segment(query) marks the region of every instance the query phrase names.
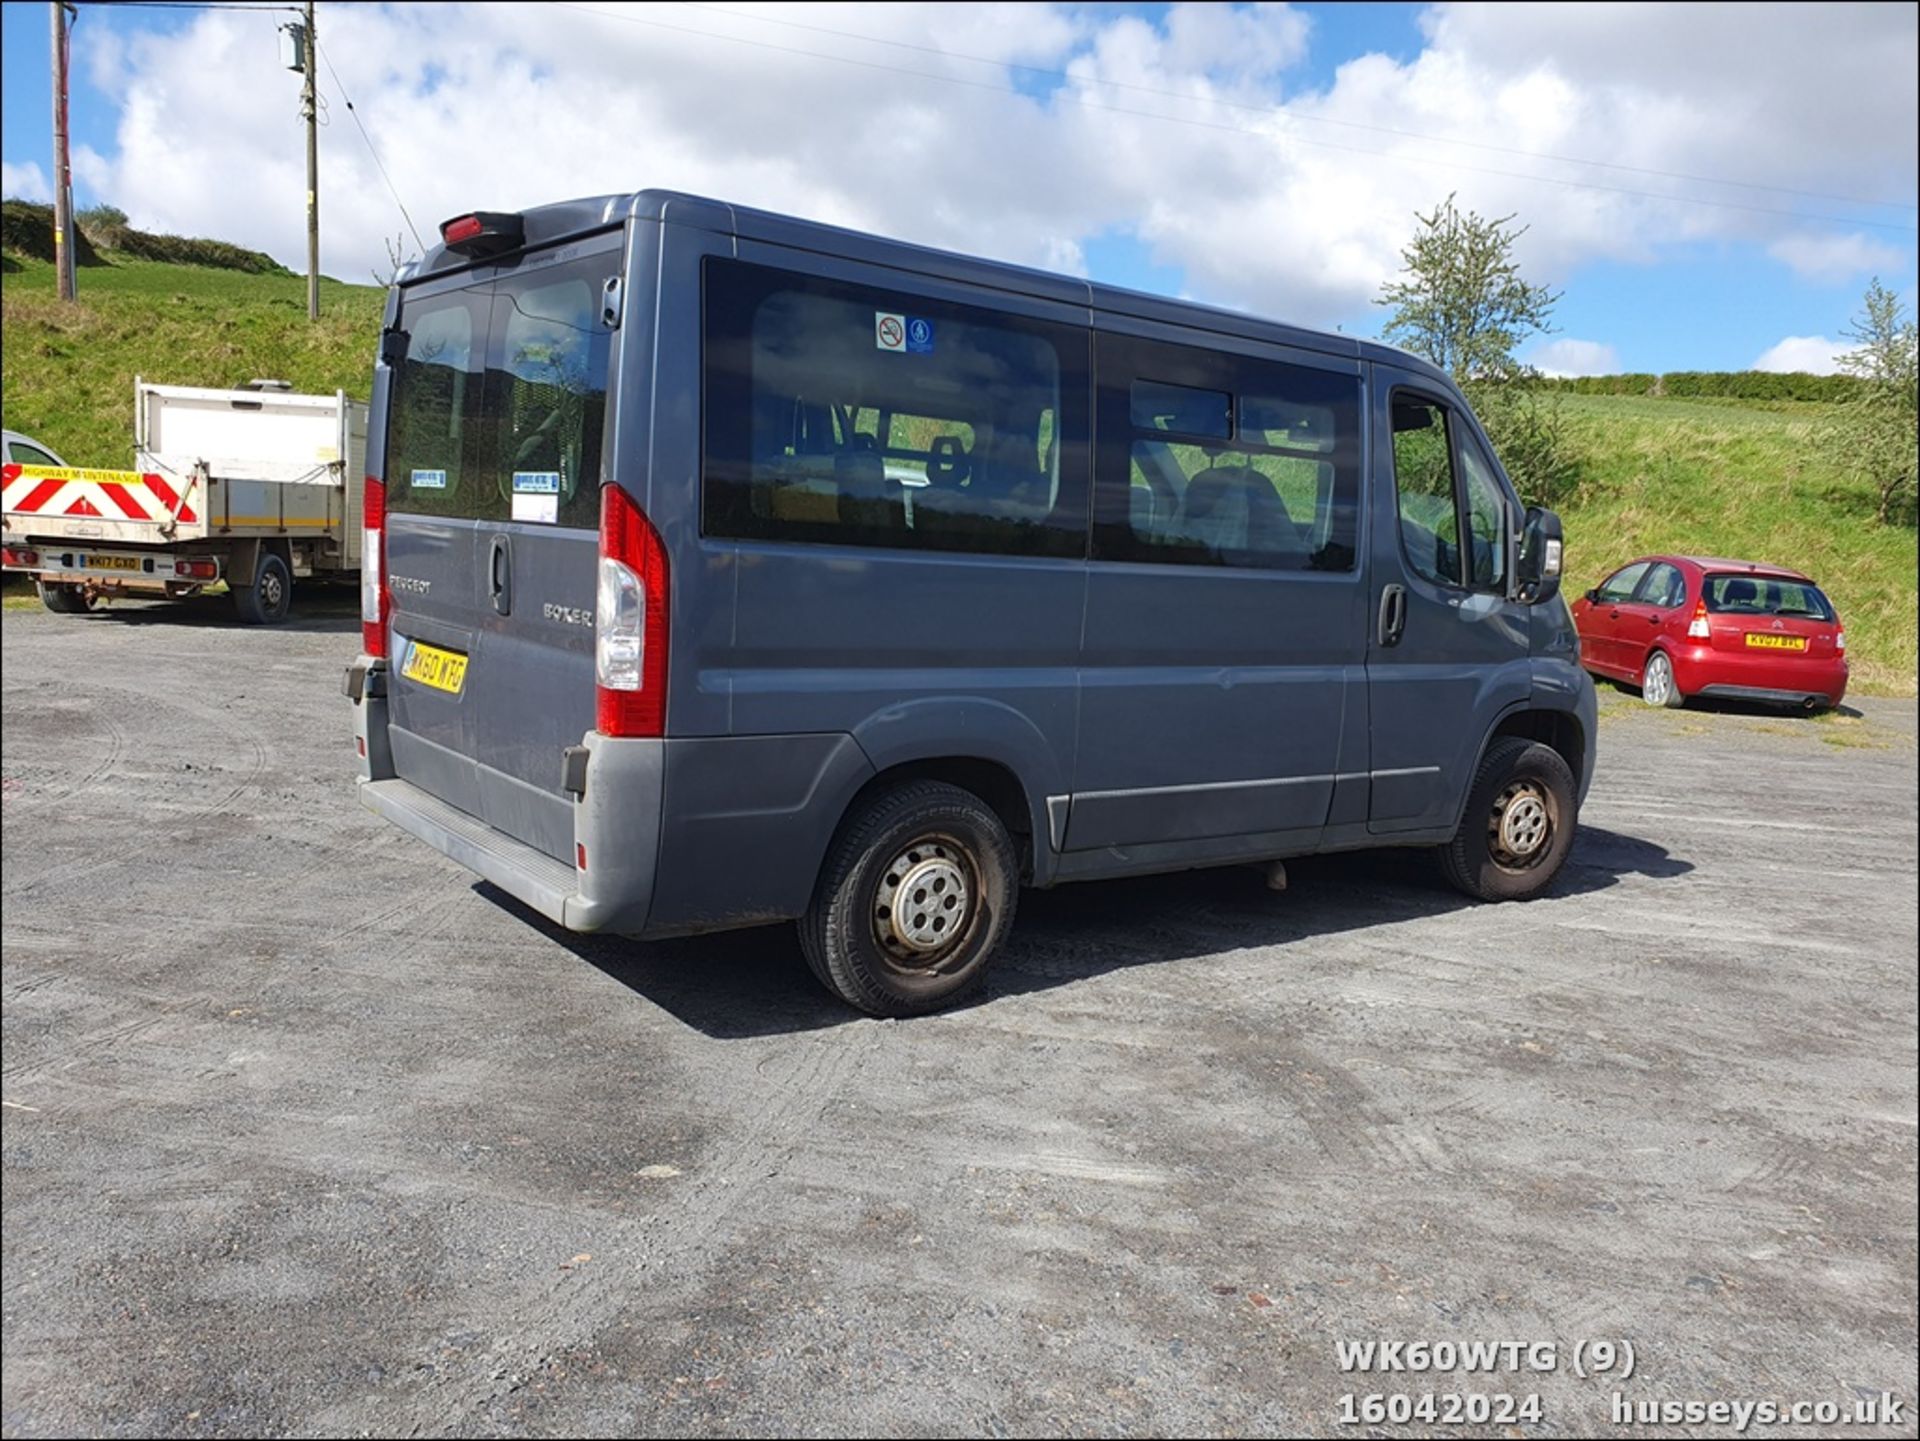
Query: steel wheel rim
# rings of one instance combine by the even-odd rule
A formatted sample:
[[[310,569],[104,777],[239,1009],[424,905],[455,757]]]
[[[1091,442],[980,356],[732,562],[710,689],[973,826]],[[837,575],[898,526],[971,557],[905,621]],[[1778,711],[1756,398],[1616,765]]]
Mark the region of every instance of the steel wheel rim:
[[[871,907],[873,940],[889,968],[905,976],[924,977],[947,972],[968,953],[982,911],[980,872],[968,849],[949,834],[931,834],[918,837],[900,847],[881,873]]]
[[[1507,870],[1524,871],[1537,866],[1550,851],[1556,823],[1555,807],[1551,794],[1537,781],[1527,779],[1511,782],[1501,793],[1492,810],[1489,823],[1489,849],[1496,864]]]
[[[1648,661],[1643,681],[1643,698],[1650,704],[1663,706],[1668,698],[1672,683],[1671,667],[1663,655],[1657,654]]]
[[[282,600],[283,589],[278,572],[267,570],[257,581],[263,606],[268,611],[277,610]]]

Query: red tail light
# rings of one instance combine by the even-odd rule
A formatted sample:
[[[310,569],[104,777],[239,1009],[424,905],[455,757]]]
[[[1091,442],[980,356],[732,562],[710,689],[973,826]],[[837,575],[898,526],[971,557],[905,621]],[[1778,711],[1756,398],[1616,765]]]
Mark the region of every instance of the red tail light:
[[[1687,630],[1688,637],[1692,639],[1710,639],[1711,634],[1707,608],[1703,599],[1697,605]]]
[[[370,475],[365,478],[363,504],[364,531],[361,576],[361,610],[363,649],[368,656],[382,659],[387,656],[387,626],[388,598],[384,549],[384,482]]]
[[[616,483],[603,486],[595,629],[596,729],[605,736],[652,737],[664,735],[669,617],[669,574],[667,553],[660,536],[634,501]]]
[[[18,549],[11,547],[0,548],[4,565],[28,568],[37,567],[40,559],[37,551],[29,549]]]

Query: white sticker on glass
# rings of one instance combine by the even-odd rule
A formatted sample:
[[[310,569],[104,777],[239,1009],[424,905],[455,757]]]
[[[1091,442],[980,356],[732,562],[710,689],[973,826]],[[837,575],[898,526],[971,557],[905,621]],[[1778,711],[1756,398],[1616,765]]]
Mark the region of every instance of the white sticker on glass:
[[[875,340],[876,348],[884,351],[903,352],[907,349],[906,316],[896,313],[875,312]]]

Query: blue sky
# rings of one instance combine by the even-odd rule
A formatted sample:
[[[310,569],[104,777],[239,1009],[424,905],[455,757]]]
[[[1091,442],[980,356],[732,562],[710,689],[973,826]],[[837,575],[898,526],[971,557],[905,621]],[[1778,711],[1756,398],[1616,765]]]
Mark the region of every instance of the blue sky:
[[[1459,190],[1461,203],[1532,224],[1522,252],[1529,274],[1565,291],[1542,362],[1564,369],[1741,369],[1769,352],[1827,360],[1871,273],[1910,296],[1915,283],[1913,8],[1783,7],[1746,11],[1736,33],[1708,11],[1515,6],[1031,7],[795,6],[747,17],[737,3],[624,9],[593,7],[321,6],[321,34],[422,229],[459,208],[661,183],[1358,333],[1376,333],[1383,315],[1369,301],[1411,229],[1411,211]],[[77,198],[121,204],[140,225],[209,233],[301,261],[298,79],[277,66],[272,15],[83,5],[73,37]],[[364,280],[401,222],[335,92],[323,141],[324,266]],[[31,192],[50,172],[47,6],[11,0],[2,7],[0,146],[11,191]],[[1271,104],[1301,118],[1284,137],[1259,134]],[[608,130],[659,141],[607,156]],[[497,117],[506,94],[538,123]],[[582,94],[606,94],[605,114],[583,114]]]

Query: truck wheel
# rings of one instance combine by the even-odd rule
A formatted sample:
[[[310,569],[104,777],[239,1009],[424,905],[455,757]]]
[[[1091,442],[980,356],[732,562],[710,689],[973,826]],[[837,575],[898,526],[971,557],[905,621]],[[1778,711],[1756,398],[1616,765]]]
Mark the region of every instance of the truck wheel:
[[[1489,747],[1475,777],[1460,826],[1453,840],[1440,849],[1441,866],[1454,887],[1481,900],[1525,900],[1541,894],[1557,875],[1571,847],[1577,816],[1577,795],[1573,776],[1564,759],[1553,748],[1518,737],[1501,737]]]
[[[39,582],[37,587],[41,601],[47,610],[60,614],[81,614],[91,610],[96,602],[81,586],[68,584]]]
[[[236,614],[242,623],[253,625],[278,624],[287,618],[291,610],[292,579],[286,562],[276,555],[266,554],[259,557],[252,586],[233,588],[230,593]]]
[[[997,815],[971,792],[941,782],[908,782],[867,799],[846,818],[832,843],[810,907],[799,923],[800,946],[816,978],[848,1003],[876,1016],[898,1017],[924,1014],[948,1005],[978,986],[1011,925],[1020,876],[1013,845]]]

